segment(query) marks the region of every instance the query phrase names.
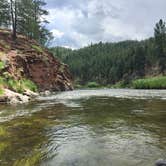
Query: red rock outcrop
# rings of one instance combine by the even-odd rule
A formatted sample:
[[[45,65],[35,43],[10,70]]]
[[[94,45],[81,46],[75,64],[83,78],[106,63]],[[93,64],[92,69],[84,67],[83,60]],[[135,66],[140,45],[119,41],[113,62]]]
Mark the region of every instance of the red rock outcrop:
[[[0,30],[0,60],[4,61],[6,64],[6,68],[5,70],[16,79],[18,80],[22,78],[26,78],[29,79],[35,83],[40,91],[50,90],[51,91],[60,91],[71,90],[73,89],[72,82],[72,77],[67,66],[67,65],[64,64],[60,62],[50,53],[49,53],[47,49],[41,47],[36,41],[27,39],[27,38],[21,35],[19,35],[17,40],[14,43],[11,39],[11,35],[9,31],[5,31]]]

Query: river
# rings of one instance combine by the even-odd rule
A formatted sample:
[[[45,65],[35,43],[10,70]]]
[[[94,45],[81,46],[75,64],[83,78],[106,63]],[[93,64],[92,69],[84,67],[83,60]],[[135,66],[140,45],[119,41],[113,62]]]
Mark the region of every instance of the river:
[[[0,105],[0,165],[5,166],[92,166],[153,166],[156,160],[166,158],[166,90],[146,90],[112,89],[101,89],[99,90],[76,90],[69,92],[63,92],[48,96],[41,96],[37,98],[37,101],[22,105]]]

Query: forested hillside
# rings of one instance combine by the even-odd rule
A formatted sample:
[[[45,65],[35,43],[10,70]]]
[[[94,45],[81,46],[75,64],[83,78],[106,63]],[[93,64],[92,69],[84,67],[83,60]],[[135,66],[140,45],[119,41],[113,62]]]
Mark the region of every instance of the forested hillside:
[[[103,43],[101,42],[97,44],[93,44],[87,47],[81,48],[82,49],[72,51],[70,50],[64,54],[58,54],[58,48],[51,49],[57,56],[61,57],[62,61],[69,65],[71,71],[77,83],[83,84],[87,84],[89,82],[96,82],[102,85],[114,84],[120,81],[124,84],[128,84],[132,80],[140,78],[153,76],[164,75],[166,71],[166,29],[164,21],[160,20],[156,25],[154,31],[154,37],[143,41],[124,41],[116,43]]]

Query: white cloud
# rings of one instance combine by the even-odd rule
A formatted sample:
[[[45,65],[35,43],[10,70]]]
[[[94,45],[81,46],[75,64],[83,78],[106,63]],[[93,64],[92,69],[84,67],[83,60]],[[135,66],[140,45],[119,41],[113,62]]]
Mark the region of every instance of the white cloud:
[[[100,1],[96,0],[60,0],[48,0],[48,9],[50,14],[47,18],[50,22],[49,29],[53,32],[56,37],[54,44],[64,46],[66,45],[70,47],[76,48],[85,46],[91,43],[102,41],[107,42],[117,41],[129,39],[134,39],[141,40],[153,36],[153,29],[156,22],[161,18],[166,19],[165,10],[166,4],[166,0],[159,0],[155,1],[149,0],[104,0]]]
[[[62,32],[57,29],[52,29],[51,31],[54,37],[57,38],[61,38],[64,34],[64,32]]]

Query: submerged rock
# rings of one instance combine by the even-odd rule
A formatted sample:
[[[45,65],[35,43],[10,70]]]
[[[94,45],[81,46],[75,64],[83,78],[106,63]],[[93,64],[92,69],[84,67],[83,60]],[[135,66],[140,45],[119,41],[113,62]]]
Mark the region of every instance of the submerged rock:
[[[156,161],[155,166],[166,166],[166,160],[160,159]]]

